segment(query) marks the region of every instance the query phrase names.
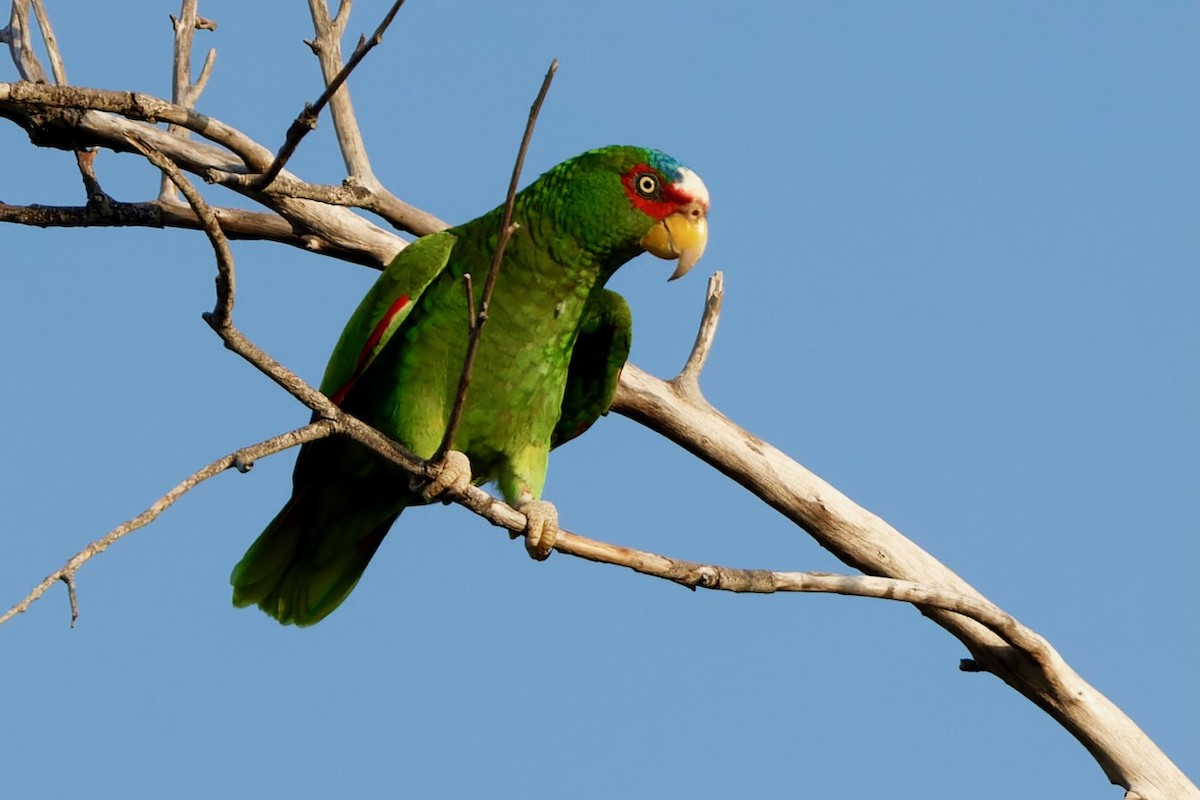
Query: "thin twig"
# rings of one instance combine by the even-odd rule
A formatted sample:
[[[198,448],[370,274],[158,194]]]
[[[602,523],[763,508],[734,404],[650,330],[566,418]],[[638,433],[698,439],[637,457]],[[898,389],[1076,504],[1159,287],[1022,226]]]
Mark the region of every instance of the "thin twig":
[[[335,135],[347,174],[345,184],[390,195],[373,173],[368,153],[357,120],[349,90],[332,93],[329,104]],[[308,4],[315,34],[314,40],[305,40],[317,58],[323,82],[329,84],[345,67],[342,55],[342,43],[349,18],[352,3],[345,0],[339,2],[336,15],[330,15],[327,0],[309,0]]]
[[[467,306],[468,330],[472,332],[474,331],[478,323],[476,315],[475,301],[473,287],[473,276],[468,272],[463,274],[463,280],[465,295]]]
[[[67,585],[68,591],[68,596],[71,613],[70,627],[74,628],[77,622],[79,615],[79,611],[76,582],[75,581],[74,572],[61,576],[61,580]]]
[[[1027,646],[1040,640],[1007,615],[990,604],[952,592],[932,589],[905,581],[855,576],[739,569],[670,558],[653,553],[614,545],[562,531],[556,549],[591,561],[627,567],[643,574],[663,578],[688,587],[744,593],[801,592],[827,592],[908,602],[949,610],[976,619],[1004,638]],[[339,432],[341,426],[334,420],[320,419],[308,425],[234,451],[192,473],[143,511],[86,546],[0,617],[0,625],[30,608],[57,580],[67,583],[71,608],[72,627],[79,614],[74,578],[80,568],[120,539],[154,521],[185,494],[203,482],[232,468],[244,472],[256,461],[295,446],[325,438]],[[473,486],[468,493],[482,496],[490,506],[488,517],[503,520],[502,527],[518,532],[524,529],[524,516]]]
[[[319,420],[306,426],[240,449],[210,463],[190,475],[157,500],[143,512],[113,529],[70,558],[61,568],[48,576],[25,597],[0,617],[0,624],[25,611],[56,582],[61,580],[67,583],[72,607],[72,625],[78,616],[78,608],[74,588],[74,576],[84,564],[110,547],[113,543],[150,523],[196,485],[234,466],[235,462],[248,463],[291,447],[328,436],[336,428],[331,421]]]
[[[64,65],[55,35],[48,16],[45,11],[42,0],[33,0],[33,7],[44,44],[51,64],[51,68],[56,84],[64,85],[68,83]]]
[[[330,95],[329,105],[335,136],[346,170],[346,177],[337,189],[337,196],[356,198],[349,204],[378,214],[398,228],[420,235],[446,227],[440,221],[400,199],[382,184],[374,173],[349,91],[345,88]],[[306,42],[317,57],[323,80],[329,83],[346,67],[342,58],[342,40],[350,15],[351,3],[347,0],[340,2],[335,16],[331,16],[326,0],[308,0],[315,38]],[[278,176],[269,189],[295,197],[307,196],[291,188],[283,189]],[[325,202],[342,202],[337,199]]]
[[[130,144],[166,175],[183,194],[197,215],[214,249],[218,268],[218,275],[216,279],[217,299],[213,312],[204,318],[214,327],[223,327],[231,324],[235,292],[235,277],[232,252],[216,218],[211,209],[191,183],[167,157],[136,137],[129,137]]]
[[[216,24],[210,20],[201,20],[197,13],[197,0],[182,0],[179,18],[170,15],[173,31],[172,102],[188,109],[194,109],[210,77],[216,54],[215,49],[209,49],[199,75],[194,83],[191,79],[191,57],[195,30],[215,30]],[[159,201],[164,202],[178,201],[174,186],[166,175],[161,175]],[[185,139],[190,135],[189,129],[172,122],[167,128],[168,134]]]
[[[218,260],[215,309],[202,315],[228,348],[242,357],[323,418],[334,422],[340,432],[370,448],[412,474],[428,477],[428,467],[423,461],[403,447],[356,418],[343,412],[325,396],[267,354],[251,341],[233,324],[232,315],[235,297],[235,277],[234,260],[227,241],[210,208],[188,180],[169,159],[136,137],[130,137],[130,145],[141,153],[173,181],[183,194],[200,220]]]
[[[55,86],[67,86],[69,82],[66,75],[65,66],[52,25],[41,0],[32,0],[35,15],[50,62]],[[76,147],[73,152],[84,186],[89,205],[103,207],[111,204],[112,200],[101,188],[92,166],[98,152],[94,149]]]
[[[402,5],[405,0],[396,0],[370,38],[362,38],[342,69],[327,84],[325,89],[313,104],[306,104],[300,114],[289,127],[283,144],[272,162],[259,178],[257,185],[260,189],[269,186],[290,158],[306,134],[316,127],[318,117],[335,92],[340,88],[350,74],[370,51],[382,41],[383,34]]]
[[[558,67],[558,59],[553,59],[531,108],[510,180],[502,214],[499,237],[490,268],[483,289],[477,315],[471,315],[475,321],[470,330],[467,349],[455,399],[443,438],[431,461],[436,463],[451,448],[460,423],[470,383],[471,375],[483,328],[488,316],[489,305],[508,240],[519,225],[512,221],[513,207],[524,161],[540,109]]]

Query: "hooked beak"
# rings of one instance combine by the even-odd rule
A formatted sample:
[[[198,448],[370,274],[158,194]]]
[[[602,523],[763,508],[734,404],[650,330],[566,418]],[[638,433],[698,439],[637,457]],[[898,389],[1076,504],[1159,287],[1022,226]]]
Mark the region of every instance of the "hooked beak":
[[[644,249],[661,258],[678,260],[677,268],[668,280],[674,280],[686,274],[698,261],[704,252],[707,241],[707,203],[694,201],[654,225],[639,243]]]

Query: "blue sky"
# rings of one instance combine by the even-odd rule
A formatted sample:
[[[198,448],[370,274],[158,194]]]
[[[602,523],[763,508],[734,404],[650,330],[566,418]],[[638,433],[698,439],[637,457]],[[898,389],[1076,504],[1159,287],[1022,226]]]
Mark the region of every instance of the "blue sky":
[[[1193,3],[778,3],[758,9],[719,2],[572,4],[527,0],[498,4],[411,1],[350,84],[377,174],[397,195],[452,222],[472,218],[500,202],[529,104],[551,57],[562,61],[528,156],[526,178],[588,147],[618,142],[660,147],[700,173],[713,196],[709,251],[691,276],[668,286],[669,265],[646,256],[627,265],[609,285],[628,297],[635,315],[634,363],[664,378],[675,373],[691,345],[708,272],[724,270],[728,298],[702,388],[721,410],[879,514],[1050,641],[1083,676],[1128,712],[1193,779],[1200,778],[1197,570],[1197,12]],[[1120,797],[1087,753],[1052,720],[991,676],[958,673],[963,647],[908,606],[844,597],[710,595],[559,555],[536,565],[506,535],[454,506],[406,512],[347,604],[317,628],[296,631],[229,604],[228,571],[288,495],[291,453],[210,482],[79,573],[81,621],[72,631],[62,588],[4,627],[0,794],[24,798],[49,787],[81,797],[557,796],[590,797],[771,793],[810,797],[1010,797],[1022,791],[1058,798]],[[137,513],[190,471],[226,452],[304,423],[307,411],[223,349],[198,316],[212,304],[213,259],[202,236],[184,231],[4,228],[0,299],[7,425],[0,568],[5,607],[94,537]],[[553,456],[547,492],[571,530],[671,555],[744,567],[846,571],[805,535],[703,463],[616,415]],[[200,108],[273,147],[319,82],[303,9],[225,1],[200,4],[221,26],[196,40],[219,54]],[[315,383],[340,328],[374,273],[279,246],[236,242],[239,324],[265,349]],[[98,15],[49,5],[72,83],[169,95],[169,3],[140,2]],[[4,202],[80,204],[83,196],[70,154],[32,149],[21,129],[0,123]],[[135,158],[102,153],[97,169],[105,190],[122,201],[152,198],[158,177]],[[290,165],[308,180],[338,182],[342,163],[324,123]],[[359,2],[350,31],[372,31],[387,2]]]

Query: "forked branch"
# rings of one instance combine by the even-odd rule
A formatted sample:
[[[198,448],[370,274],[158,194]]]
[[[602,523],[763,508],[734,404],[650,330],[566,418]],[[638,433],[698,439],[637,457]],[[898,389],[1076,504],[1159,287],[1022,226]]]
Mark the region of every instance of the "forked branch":
[[[186,109],[194,109],[211,75],[216,53],[215,49],[209,49],[199,75],[193,83],[191,75],[191,56],[195,30],[214,31],[217,23],[199,17],[197,13],[197,0],[182,0],[179,17],[170,16],[174,33],[173,40],[172,101]],[[177,201],[177,196],[173,190],[171,182],[163,175],[161,182],[159,201],[165,203]],[[188,129],[177,124],[168,124],[168,134],[187,139],[189,135]]]
[[[307,104],[289,128],[283,144],[272,162],[257,180],[256,188],[262,189],[270,185],[290,158],[306,134],[315,128],[321,112],[334,96],[351,73],[372,49],[382,41],[383,35],[405,0],[395,0],[372,36],[361,38],[350,58],[336,74],[328,80],[325,88],[314,103]],[[319,10],[314,3],[324,7],[324,0],[311,0],[314,22],[320,31],[322,23],[326,23],[326,28],[337,36],[319,37],[318,41],[325,47],[337,47],[340,54],[340,35],[348,15],[349,3],[343,2],[342,7],[348,13],[344,17],[340,10],[337,18],[329,20],[327,10]],[[361,153],[361,159],[347,164],[352,174],[359,168],[366,166],[366,155],[355,126],[354,138],[358,140],[359,146],[356,151]]]
[[[246,473],[256,460],[295,445],[336,434],[349,436],[419,477],[428,477],[429,465],[355,418],[342,412],[329,400],[249,342],[233,323],[235,280],[233,256],[213,212],[192,185],[169,159],[142,141],[131,138],[130,145],[161,170],[190,203],[214,249],[218,268],[216,308],[204,318],[230,347],[322,416],[315,423],[229,454],[198,470],[156,501],[149,509],[97,539],[42,582],[0,618],[0,624],[25,610],[59,579],[67,583],[73,622],[79,616],[74,577],[83,564],[121,538],[149,523],[194,486],[232,467]],[[992,607],[969,598],[903,582],[813,573],[788,573],[730,568],[677,559],[598,541],[562,530],[555,548],[561,552],[599,562],[619,565],[692,588],[761,593],[785,591],[830,592],[922,603],[973,617],[1009,641],[1022,632],[1013,620]],[[476,487],[469,487],[458,502],[494,523],[515,533],[523,533],[528,525],[524,515]],[[533,109],[520,154],[527,149],[532,122],[554,72],[553,64]],[[519,155],[514,172],[514,185],[523,159]]]
[[[14,0],[11,8],[9,25],[0,30],[0,44],[6,44],[19,74],[24,81],[47,84],[51,81],[38,59],[34,48],[29,18],[30,4],[29,0]]]
[[[703,400],[697,381],[715,329],[720,303],[720,283],[711,284],[705,319],[688,363],[674,381],[662,382],[627,364],[614,408],[680,444],[742,484],[865,576],[835,576],[734,569],[679,560],[561,533],[556,548],[561,552],[625,567],[693,587],[738,591],[841,591],[910,602],[963,642],[978,669],[994,673],[1048,712],[1084,744],[1113,782],[1128,788],[1128,798],[1197,798],[1200,792],[1124,713],[1078,676],[1044,640],[1002,612],[951,571],[881,520],[768,444],[736,426]],[[398,237],[331,203],[339,202],[379,211],[400,228],[422,235],[443,226],[438,220],[378,199],[392,196],[369,188],[362,197],[336,191],[356,188],[310,186],[282,170],[266,191],[251,184],[275,159],[270,151],[232,128],[181,106],[146,95],[24,83],[0,83],[0,114],[26,127],[40,144],[74,149],[91,145],[156,154],[174,184],[187,183],[181,171],[193,172],[267,204],[299,236],[330,253],[358,253],[358,260],[382,265],[404,244]],[[232,322],[234,286],[231,256],[210,323],[228,346],[319,414],[313,425],[267,441],[214,462],[186,479],[144,513],[99,539],[42,582],[0,622],[24,610],[58,580],[65,581],[74,604],[74,578],[81,565],[121,537],[147,523],[195,483],[232,466],[240,468],[279,449],[333,433],[349,436],[418,475],[428,467],[398,445],[334,406],[327,398],[250,343]],[[28,0],[16,0],[9,25],[0,34],[26,79],[50,82],[33,53]],[[476,487],[469,487],[460,502],[499,526],[518,532],[525,530],[525,517]],[[220,210],[208,208],[193,188],[187,195],[194,223],[219,242],[228,236]],[[176,122],[215,143],[182,141],[153,126],[160,121]],[[0,216],[36,220],[35,207],[0,207]],[[61,210],[42,217],[68,220],[71,215]],[[47,109],[73,109],[79,113],[47,114]],[[346,2],[334,22],[345,25]],[[223,249],[214,242],[219,267]]]

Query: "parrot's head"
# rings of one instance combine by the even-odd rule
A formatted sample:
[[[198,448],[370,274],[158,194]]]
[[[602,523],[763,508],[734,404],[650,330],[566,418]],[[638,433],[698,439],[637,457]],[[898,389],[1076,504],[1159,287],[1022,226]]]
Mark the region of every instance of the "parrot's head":
[[[697,174],[663,152],[651,149],[627,146],[610,146],[586,152],[552,169],[543,179],[550,178],[560,202],[558,209],[559,223],[572,229],[589,246],[610,254],[614,260],[613,269],[644,250],[664,259],[678,259],[677,267],[669,279],[679,278],[690,270],[703,254],[707,241],[708,190]]]
[[[635,212],[645,216],[652,223],[649,229],[638,241],[642,248],[656,256],[666,259],[678,259],[677,267],[668,280],[674,280],[685,274],[698,262],[706,247],[709,195],[706,186],[696,173],[659,151],[645,150],[645,159],[627,168],[621,177],[625,193]]]

